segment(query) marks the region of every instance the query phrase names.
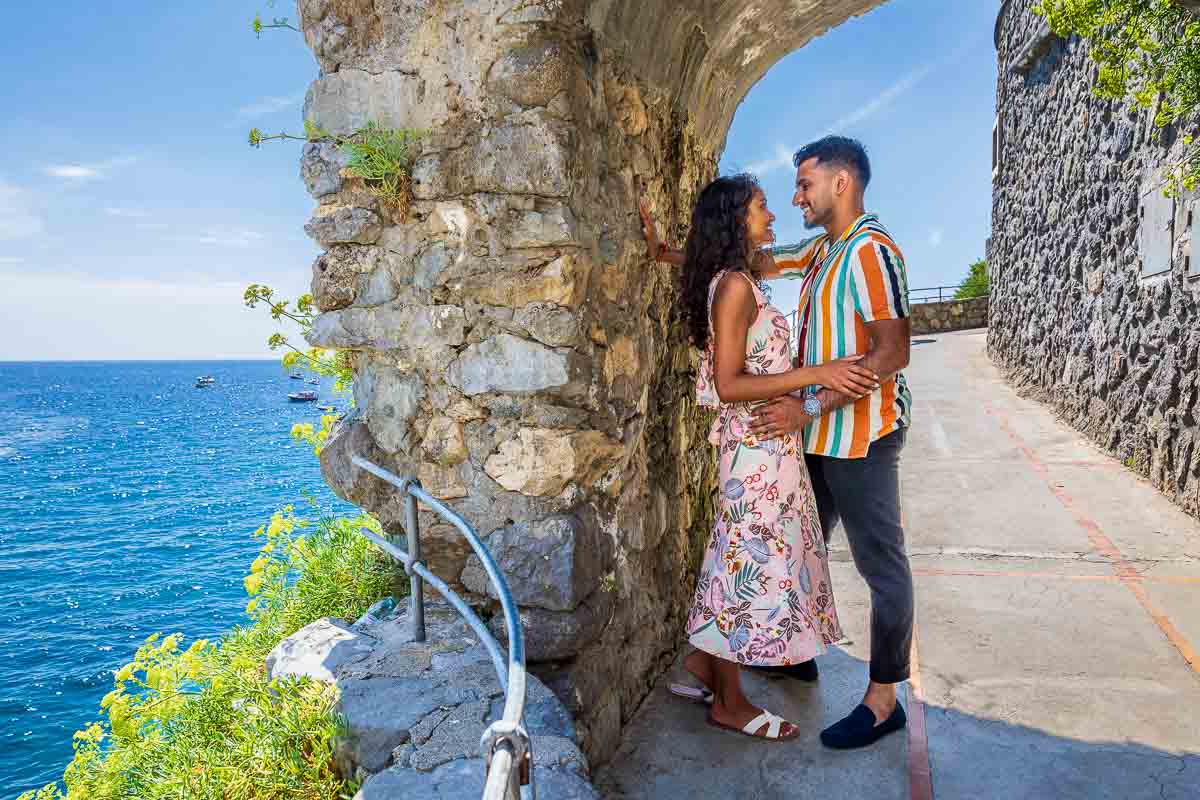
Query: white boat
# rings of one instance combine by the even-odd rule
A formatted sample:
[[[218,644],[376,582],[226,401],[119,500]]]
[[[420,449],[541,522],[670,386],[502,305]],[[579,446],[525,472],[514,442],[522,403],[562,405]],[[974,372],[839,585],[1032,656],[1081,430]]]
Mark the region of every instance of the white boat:
[[[215,384],[215,378],[212,376],[199,376],[196,380],[195,388],[205,388]]]
[[[315,378],[307,380],[307,383],[313,385],[318,385],[320,384],[320,380]]]
[[[290,402],[312,402],[318,399],[317,393],[310,391],[302,391],[295,393],[289,393],[287,396]]]
[[[298,380],[302,380],[303,378],[302,374],[298,373],[293,373],[289,375],[289,379]]]

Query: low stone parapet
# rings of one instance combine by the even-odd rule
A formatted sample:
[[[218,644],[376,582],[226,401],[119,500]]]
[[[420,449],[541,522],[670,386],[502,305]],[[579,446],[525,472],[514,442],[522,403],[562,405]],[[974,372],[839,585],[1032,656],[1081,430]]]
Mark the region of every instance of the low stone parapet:
[[[927,334],[987,327],[988,323],[988,296],[961,300],[954,300],[942,302],[916,303],[911,305],[912,334]]]
[[[426,609],[427,642],[412,642],[405,613],[384,620],[370,613],[354,624],[331,618],[317,620],[281,642],[268,657],[266,666],[272,678],[302,676],[334,683],[339,689],[338,711],[345,717],[348,733],[338,746],[338,769],[364,782],[354,800],[437,797],[449,800],[478,800],[482,795],[486,774],[479,743],[490,720],[501,717],[505,699],[488,653],[464,621],[449,607],[431,603]],[[588,761],[577,744],[573,717],[559,699],[535,677],[528,674],[524,724],[531,738],[534,780],[539,796],[567,800],[598,800],[590,783]]]

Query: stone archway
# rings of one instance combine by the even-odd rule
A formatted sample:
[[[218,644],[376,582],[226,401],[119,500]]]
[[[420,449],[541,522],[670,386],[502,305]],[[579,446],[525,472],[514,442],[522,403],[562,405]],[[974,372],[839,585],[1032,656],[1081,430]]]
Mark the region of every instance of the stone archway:
[[[325,250],[314,266],[315,345],[354,349],[358,413],[340,426],[321,457],[324,475],[335,491],[399,529],[404,513],[389,488],[348,463],[356,452],[400,473],[411,473],[478,526],[509,573],[528,628],[531,660],[576,712],[582,746],[596,762],[614,752],[619,731],[674,653],[688,604],[691,578],[708,529],[714,468],[692,388],[692,358],[670,310],[672,271],[644,259],[635,201],[643,185],[665,221],[682,225],[697,188],[714,173],[733,114],[746,92],[778,59],[845,19],[881,4],[883,0],[476,0],[299,0],[302,29],[322,68],[306,102],[306,117],[334,134],[350,134],[370,121],[432,133],[416,166],[414,212],[404,224],[388,217],[372,195],[341,175],[342,158],[331,145],[306,145],[301,174],[320,204],[306,228]],[[445,579],[482,592],[465,545],[445,527],[426,525],[430,565]]]

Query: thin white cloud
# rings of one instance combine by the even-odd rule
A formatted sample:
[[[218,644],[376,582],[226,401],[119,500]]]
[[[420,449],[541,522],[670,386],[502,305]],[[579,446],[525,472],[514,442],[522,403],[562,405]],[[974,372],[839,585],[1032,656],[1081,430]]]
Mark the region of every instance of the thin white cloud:
[[[20,257],[0,256],[0,265],[16,265],[25,263],[26,259]]]
[[[944,240],[944,230],[940,228],[934,228],[929,232],[928,242],[931,247],[935,248],[940,247]]]
[[[41,233],[43,226],[42,219],[28,207],[26,191],[15,185],[0,180],[0,240],[10,240],[29,237]]]
[[[134,209],[115,207],[107,207],[103,210],[108,215],[121,218],[140,219],[144,219],[150,215],[146,212]]]
[[[219,226],[210,228],[198,236],[190,237],[189,241],[201,244],[227,247],[246,248],[265,240],[265,235],[257,231],[244,228]]]
[[[265,97],[243,106],[237,110],[238,117],[249,118],[264,116],[287,110],[299,106],[304,96],[298,94],[286,96],[271,96]]]
[[[746,171],[752,174],[760,176],[792,165],[793,150],[780,145],[776,145],[774,157],[746,165]]]
[[[81,181],[107,177],[112,171],[137,163],[139,159],[137,156],[120,156],[96,163],[90,164],[74,163],[54,164],[44,167],[43,171],[49,176],[66,180]]]
[[[909,72],[866,104],[837,120],[825,131],[823,135],[839,132],[851,127],[872,117],[890,105],[899,97],[912,89],[932,72],[937,63],[928,63]]]
[[[940,64],[955,58],[960,51],[956,50],[950,59],[926,63],[910,71],[865,104],[838,119],[826,128],[817,138],[827,135],[843,132],[871,118],[892,104],[900,97],[911,90],[929,75]],[[774,157],[747,166],[748,171],[761,176],[774,171],[791,167],[794,149],[777,144]]]
[[[75,164],[68,164],[64,165],[53,165],[45,168],[45,172],[52,177],[77,180],[99,177],[99,171],[91,167]]]

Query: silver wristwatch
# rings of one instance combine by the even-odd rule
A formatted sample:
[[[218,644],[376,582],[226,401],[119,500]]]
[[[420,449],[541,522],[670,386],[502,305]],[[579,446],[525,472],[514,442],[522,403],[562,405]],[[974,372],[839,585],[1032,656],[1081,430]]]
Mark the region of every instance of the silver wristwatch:
[[[803,403],[803,409],[806,414],[813,418],[819,417],[822,412],[822,406],[815,393],[810,392],[806,394]]]

